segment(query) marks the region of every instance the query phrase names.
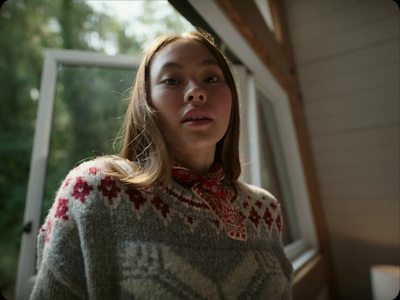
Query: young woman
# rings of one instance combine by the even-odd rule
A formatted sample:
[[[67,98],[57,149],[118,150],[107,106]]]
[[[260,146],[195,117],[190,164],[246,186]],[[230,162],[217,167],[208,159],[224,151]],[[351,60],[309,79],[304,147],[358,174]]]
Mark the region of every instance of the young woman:
[[[125,135],[123,150],[119,157],[106,157],[83,163],[68,174],[60,189],[38,238],[38,276],[30,299],[291,299],[292,266],[285,255],[281,240],[282,217],[279,204],[268,191],[237,181],[240,173],[239,152],[239,102],[234,80],[226,60],[206,33],[189,32],[182,35],[169,35],[158,38],[148,49],[139,69],[123,129]]]

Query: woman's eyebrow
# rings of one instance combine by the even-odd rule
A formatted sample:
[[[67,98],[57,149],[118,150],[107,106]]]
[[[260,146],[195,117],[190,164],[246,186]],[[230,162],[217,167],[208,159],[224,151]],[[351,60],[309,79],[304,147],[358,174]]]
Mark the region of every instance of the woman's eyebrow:
[[[178,68],[182,69],[184,67],[178,63],[174,62],[167,62],[163,64],[160,69],[163,70],[163,69],[172,68]]]
[[[170,61],[172,62],[167,62],[162,65],[160,69],[163,70],[169,68],[175,68],[182,69],[184,68],[183,65],[180,64],[176,62]],[[218,62],[214,59],[207,59],[202,62],[201,62],[200,66],[216,65],[219,66]]]
[[[214,65],[215,65],[219,66],[218,62],[214,59],[208,59],[204,60],[201,64],[201,66]]]

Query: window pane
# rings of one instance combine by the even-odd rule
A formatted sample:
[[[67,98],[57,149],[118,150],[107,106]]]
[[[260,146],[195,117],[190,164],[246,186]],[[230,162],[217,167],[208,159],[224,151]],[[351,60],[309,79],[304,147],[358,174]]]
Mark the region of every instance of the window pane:
[[[258,116],[260,132],[262,180],[263,187],[272,193],[278,200],[281,204],[281,207],[284,218],[284,223],[282,236],[284,245],[289,244],[300,238],[300,234],[296,216],[294,210],[292,190],[291,190],[288,177],[276,123],[273,107],[269,101],[259,92],[257,93],[258,111]]]
[[[43,212],[43,217],[45,217],[54,200],[54,196],[61,182],[72,168],[83,159],[106,154],[116,154],[120,149],[113,149],[113,143],[121,126],[124,114],[128,104],[130,88],[136,74],[135,70],[122,70],[99,68],[60,66],[57,82],[50,150],[47,166],[47,172],[44,197]]]

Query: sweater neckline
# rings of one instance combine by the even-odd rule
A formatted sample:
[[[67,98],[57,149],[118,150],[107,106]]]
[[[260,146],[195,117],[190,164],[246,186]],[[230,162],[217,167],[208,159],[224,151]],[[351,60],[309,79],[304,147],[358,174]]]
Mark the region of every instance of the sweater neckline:
[[[206,219],[215,221],[216,218],[206,204],[193,193],[190,186],[184,185],[181,184],[172,179],[168,185],[160,185],[153,189],[153,190],[164,202],[175,210],[186,216],[202,219]],[[224,178],[223,182],[234,194],[232,201],[234,208],[239,211],[243,205],[244,199],[244,194],[238,185]]]

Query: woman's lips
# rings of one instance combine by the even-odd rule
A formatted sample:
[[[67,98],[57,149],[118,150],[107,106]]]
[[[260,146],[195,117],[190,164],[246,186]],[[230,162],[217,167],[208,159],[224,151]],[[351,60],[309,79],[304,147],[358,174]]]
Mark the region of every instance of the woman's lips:
[[[183,120],[182,122],[186,122],[197,121],[195,122],[201,121],[208,120],[210,121],[211,119],[203,115],[197,115],[190,117]]]
[[[193,122],[197,122],[212,121],[212,119],[209,114],[202,109],[192,109],[187,112],[184,115],[182,119],[181,123]]]
[[[210,119],[189,119],[182,122],[182,123],[189,126],[198,126],[210,124],[213,121]]]

